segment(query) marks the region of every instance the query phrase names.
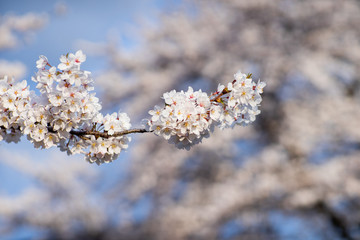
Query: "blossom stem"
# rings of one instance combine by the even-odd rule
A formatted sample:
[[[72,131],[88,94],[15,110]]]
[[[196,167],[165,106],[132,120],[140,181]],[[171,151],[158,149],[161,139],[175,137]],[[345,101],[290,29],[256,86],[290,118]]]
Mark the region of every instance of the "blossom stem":
[[[117,137],[129,134],[135,133],[139,133],[154,132],[149,130],[143,129],[133,129],[125,130],[120,132],[116,132],[113,134],[111,134],[111,135],[105,132],[101,132],[94,130],[89,131],[83,130],[74,130],[74,129],[70,131],[70,134],[75,135],[81,138],[85,136],[94,135],[92,136],[106,138]],[[53,133],[57,133],[56,132],[52,127],[48,126],[48,131]]]
[[[116,132],[116,133],[110,135],[110,134],[104,132],[92,131],[91,131],[71,130],[70,133],[71,134],[78,136],[93,135],[97,137],[108,138],[113,137],[117,137],[129,134],[136,133],[140,133],[153,132],[145,129],[131,129],[129,130],[125,130],[120,132]]]

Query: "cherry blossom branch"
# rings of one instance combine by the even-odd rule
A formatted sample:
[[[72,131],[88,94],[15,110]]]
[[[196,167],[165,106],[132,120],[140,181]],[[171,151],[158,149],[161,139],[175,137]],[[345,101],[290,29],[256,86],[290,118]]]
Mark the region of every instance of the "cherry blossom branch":
[[[104,115],[100,113],[101,105],[98,98],[91,92],[94,88],[91,73],[80,69],[80,65],[87,59],[81,50],[73,54],[62,55],[57,67],[50,64],[45,56],[41,56],[36,63],[38,71],[32,79],[36,83],[41,95],[37,95],[29,89],[26,80],[19,82],[7,77],[0,79],[0,139],[9,142],[19,142],[22,135],[26,135],[36,148],[48,148],[56,146],[69,154],[84,153],[87,161],[98,164],[115,160],[122,150],[126,150],[131,139],[127,134],[152,132],[163,137],[178,148],[190,149],[191,146],[201,142],[204,137],[208,137],[216,126],[222,129],[239,125],[245,126],[255,121],[256,117],[261,112],[258,108],[262,100],[261,95],[266,84],[260,81],[256,83],[251,79],[251,75],[238,72],[234,75],[234,80],[225,86],[220,84],[215,92],[209,95],[201,90],[194,91],[190,86],[187,91],[178,92],[174,90],[163,94],[164,107],[157,106],[148,113],[152,116],[147,121],[144,129],[131,129],[130,119],[127,114],[121,112]]]

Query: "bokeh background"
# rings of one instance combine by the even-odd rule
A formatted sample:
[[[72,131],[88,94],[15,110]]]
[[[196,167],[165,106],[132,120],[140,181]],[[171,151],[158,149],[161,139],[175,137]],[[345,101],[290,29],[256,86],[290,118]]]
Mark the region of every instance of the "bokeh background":
[[[104,113],[121,110],[129,114],[134,127],[140,126],[148,111],[156,104],[161,104],[162,93],[172,90],[186,90],[188,86],[208,92],[214,91],[218,83],[232,82],[234,72],[240,69],[267,83],[263,96],[262,113],[252,126],[216,131],[210,137],[189,151],[177,149],[163,139],[152,134],[135,134],[128,150],[112,163],[99,166],[89,164],[80,156],[68,156],[57,149],[43,150],[34,149],[24,138],[19,144],[0,143],[0,239],[7,239],[225,239],[300,239],[360,239],[360,5],[360,1],[354,0],[257,0],[249,1],[241,0],[125,1],[9,1],[0,1],[0,76],[7,74],[29,81],[36,70],[35,63],[39,55],[46,55],[55,66],[60,55],[82,49],[87,55],[87,61],[81,67],[92,72],[95,79],[97,96],[101,99]]]

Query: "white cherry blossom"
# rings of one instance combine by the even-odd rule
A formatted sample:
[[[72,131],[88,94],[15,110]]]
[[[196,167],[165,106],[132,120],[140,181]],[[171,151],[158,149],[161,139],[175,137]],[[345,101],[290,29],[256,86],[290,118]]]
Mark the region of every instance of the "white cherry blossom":
[[[48,63],[48,59],[44,56],[42,55],[38,58],[40,59],[36,61],[36,67],[39,69],[43,69]]]

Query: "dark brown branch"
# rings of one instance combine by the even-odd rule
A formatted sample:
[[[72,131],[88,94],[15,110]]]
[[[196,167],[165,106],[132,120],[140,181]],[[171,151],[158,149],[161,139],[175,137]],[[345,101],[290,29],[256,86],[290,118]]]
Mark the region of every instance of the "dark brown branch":
[[[129,129],[131,130],[120,131],[122,132],[117,132],[111,135],[107,133],[103,132],[93,131],[89,131],[71,130],[70,133],[71,134],[81,137],[79,136],[85,136],[92,135],[98,137],[106,138],[123,136],[124,135],[135,133],[141,133],[152,132],[145,129]]]
[[[115,133],[111,135],[105,132],[94,131],[76,130],[72,130],[71,129],[70,134],[75,135],[79,137],[89,136],[92,135],[96,137],[108,138],[113,137],[117,137],[129,134],[136,133],[141,133],[152,132],[154,131],[149,131],[145,129],[129,129],[131,130],[126,130],[119,132],[115,132]],[[48,126],[48,131],[53,133],[57,133],[56,132],[51,126]]]

